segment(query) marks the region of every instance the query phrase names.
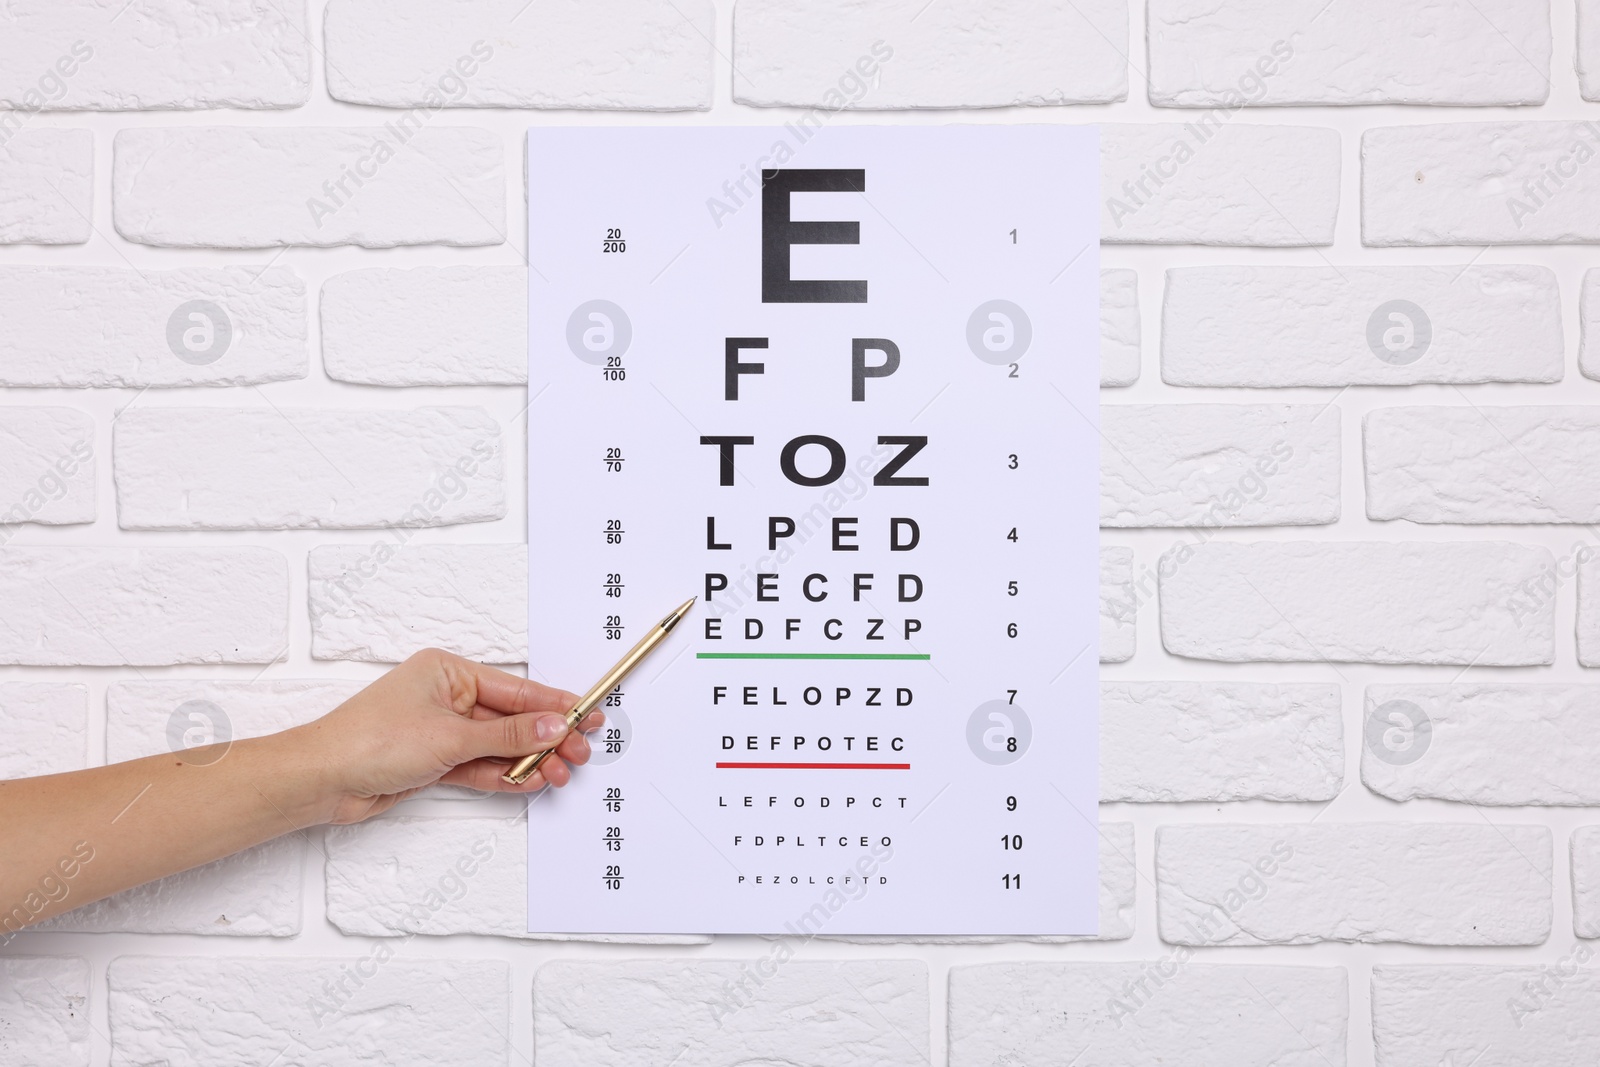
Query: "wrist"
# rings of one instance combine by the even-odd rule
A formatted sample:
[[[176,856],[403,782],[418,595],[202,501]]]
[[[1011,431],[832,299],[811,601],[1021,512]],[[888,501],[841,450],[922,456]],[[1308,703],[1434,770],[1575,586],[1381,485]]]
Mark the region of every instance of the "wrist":
[[[251,781],[281,818],[298,830],[331,822],[345,791],[333,761],[327,759],[317,737],[316,724],[311,724],[237,744],[251,746],[244,764]]]

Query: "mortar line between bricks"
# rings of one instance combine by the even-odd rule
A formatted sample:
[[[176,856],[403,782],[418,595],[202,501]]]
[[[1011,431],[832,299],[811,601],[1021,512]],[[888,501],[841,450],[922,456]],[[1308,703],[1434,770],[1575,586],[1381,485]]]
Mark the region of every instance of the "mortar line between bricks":
[[[1137,876],[1143,879],[1157,894],[1159,900],[1159,885],[1147,875],[1140,871],[1137,862],[1137,855],[1130,856],[1122,852],[1106,835],[1098,819],[1091,821],[1052,779],[1050,785],[1079,818],[1096,831],[1098,837],[1120,857],[1128,862],[1133,868]]]
[[[1330,1067],[1335,1067],[1322,1050],[1308,1039],[1283,1013],[1280,1009],[1261,992],[1249,978],[1245,969],[1240,969],[1240,977],[1252,990],[1283,1022],[1308,1048],[1315,1052]]]
[[[501,637],[514,649],[527,642],[525,636],[521,641],[501,623],[479,608],[459,587],[449,575],[441,572],[441,576],[465,607],[498,631]],[[526,664],[531,673],[537,673],[546,684],[550,684],[548,679],[531,661]]]
[[[718,48],[713,38],[709,36],[697,25],[685,15],[673,0],[667,0],[668,3],[684,22],[690,26],[707,44],[718,57],[728,64],[731,72],[734,76],[743,78],[754,89],[756,84],[739,69],[735,62]],[[715,24],[712,31],[715,32]]]
[[[1338,266],[1332,262],[1322,250],[1322,246],[1315,245],[1277,206],[1273,201],[1269,198],[1246,176],[1241,173],[1240,180],[1250,187],[1262,201],[1275,214],[1293,231],[1300,240],[1337,274],[1342,281],[1349,282]]]
[[[1490,819],[1484,811],[1477,804],[1467,800],[1458,790],[1456,796],[1457,801],[1465,804],[1499,835],[1508,847],[1527,863],[1546,883],[1553,891],[1555,887],[1553,872],[1547,874],[1524,853],[1506,834],[1501,826]],[[1554,844],[1554,837],[1552,833],[1552,847]],[[1552,916],[1554,909],[1552,900]]]
[[[85,1024],[99,1037],[105,1042],[108,1049],[115,1051],[110,1036],[95,1025],[92,1014],[88,1009],[87,996],[83,1016]],[[57,997],[66,1002],[70,1001],[70,996],[64,993],[49,975],[42,972],[38,976],[43,979]],[[90,967],[92,981],[94,968]]]
[[[515,1052],[523,1061],[532,1067],[534,1060],[513,1044],[509,1034],[503,1031],[489,1017],[485,1015],[481,1008],[463,993],[459,989],[450,979],[444,978],[445,984],[482,1019],[501,1040],[503,1046]]]
[[[1473,258],[1466,263],[1449,284],[1453,286],[1489,249],[1491,245],[1484,245]]]
[[[1087,17],[1074,0],[1066,0],[1067,4],[1080,18],[1087,25],[1106,42],[1109,47],[1123,58],[1126,65],[1137,73],[1144,83],[1147,96],[1151,88],[1148,71],[1140,69],[1133,61],[1128,52],[1121,47],[1102,31],[1100,27]]]
[[[91,217],[80,211],[55,183],[46,178],[45,182],[67,206],[85,222],[94,234],[98,238],[114,251],[143,279],[148,282],[149,278],[118,246],[107,238],[94,223]]]
[[[253,292],[256,286],[264,275],[288,250],[292,246],[285,244],[280,246],[278,250],[259,271],[254,274],[249,284],[244,289],[245,293]]]

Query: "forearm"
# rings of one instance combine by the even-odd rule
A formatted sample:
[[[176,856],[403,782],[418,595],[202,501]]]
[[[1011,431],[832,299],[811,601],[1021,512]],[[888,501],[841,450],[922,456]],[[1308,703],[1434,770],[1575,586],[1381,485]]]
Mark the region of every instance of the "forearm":
[[[67,774],[0,782],[0,858],[0,935],[131,887],[208,862],[281,835],[327,821],[338,796],[332,778],[301,731],[236,742],[212,763],[198,750],[158,756]]]

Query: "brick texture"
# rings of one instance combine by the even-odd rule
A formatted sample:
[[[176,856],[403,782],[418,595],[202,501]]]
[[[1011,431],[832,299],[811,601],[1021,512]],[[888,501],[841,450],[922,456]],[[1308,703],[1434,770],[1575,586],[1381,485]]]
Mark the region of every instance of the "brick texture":
[[[133,1067],[203,1063],[827,1065],[1219,1062],[1304,1067],[1593,1063],[1600,964],[1600,707],[1600,478],[1600,266],[1600,0],[17,0],[0,3],[0,737],[0,779],[60,772],[310,723],[417,649],[436,645],[522,673],[527,640],[528,425],[554,401],[528,395],[528,297],[560,267],[525,236],[528,168],[586,167],[585,159],[524,159],[529,127],[794,124],[795,166],[829,166],[835,127],[1045,122],[1100,127],[1100,338],[1050,357],[1098,365],[1102,392],[1100,583],[1099,708],[1035,701],[1061,715],[1100,715],[1099,933],[1087,938],[553,938],[527,933],[526,867],[566,859],[526,846],[542,805],[436,786],[369,823],[294,834],[69,912],[0,943],[0,1063]],[[639,220],[618,219],[631,240],[617,267],[661,269]],[[11,921],[62,888],[40,871],[27,900],[0,901]],[[571,687],[586,681],[533,652],[527,675]]]

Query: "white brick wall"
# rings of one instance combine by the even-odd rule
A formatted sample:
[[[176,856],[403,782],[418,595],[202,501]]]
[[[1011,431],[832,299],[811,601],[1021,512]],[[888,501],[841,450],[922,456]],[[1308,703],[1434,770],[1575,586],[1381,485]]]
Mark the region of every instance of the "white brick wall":
[[[1217,1061],[1321,1067],[1591,1063],[1600,1015],[1600,477],[1594,474],[1600,400],[1600,124],[1600,0],[374,0],[190,3],[182,0],[13,0],[0,6],[0,736],[0,776],[48,773],[307,722],[409,653],[432,643],[523,670],[526,482],[526,276],[524,169],[526,127],[550,124],[1102,123],[1102,221],[1101,928],[1096,940],[629,938],[624,945],[527,937],[522,872],[528,861],[518,803],[440,788],[372,824],[298,834],[101,902],[0,943],[0,1064],[342,1063],[403,1055],[420,1063],[993,1064]],[[583,682],[536,656],[529,673],[568,686]]]
[[[0,386],[110,386],[123,387],[256,384],[307,377],[308,365],[305,284],[289,267],[261,266],[142,271],[135,268],[17,266],[0,268],[0,317],[8,324],[0,339]]]

